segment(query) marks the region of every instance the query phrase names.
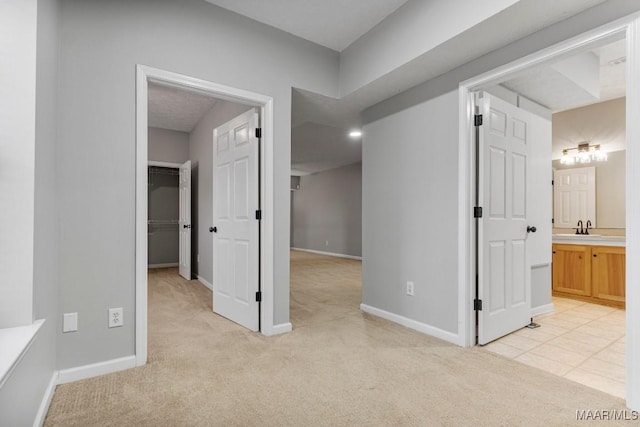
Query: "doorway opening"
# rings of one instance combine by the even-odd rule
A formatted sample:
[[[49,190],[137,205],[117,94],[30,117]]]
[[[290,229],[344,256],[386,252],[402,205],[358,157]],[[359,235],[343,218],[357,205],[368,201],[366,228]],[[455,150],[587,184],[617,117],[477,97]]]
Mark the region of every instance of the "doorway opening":
[[[464,280],[469,286],[461,286],[461,293],[467,295],[462,309],[466,318],[466,345],[487,344],[502,336],[526,326],[532,321],[542,324],[542,328],[525,330],[520,335],[537,333],[543,339],[545,326],[548,333],[552,330],[560,335],[569,334],[563,337],[547,334],[544,341],[536,342],[521,341],[523,347],[540,348],[535,354],[525,355],[526,351],[517,348],[511,353],[514,358],[528,359],[531,363],[536,358],[543,362],[564,357],[564,361],[571,365],[586,363],[581,370],[578,366],[571,366],[567,372],[574,370],[573,379],[594,387],[594,381],[585,380],[586,365],[600,370],[599,374],[604,374],[601,366],[595,367],[596,363],[587,361],[591,356],[581,353],[581,361],[570,360],[570,355],[563,356],[550,346],[566,347],[581,334],[584,340],[577,343],[585,348],[602,345],[601,351],[624,351],[626,346],[626,353],[619,356],[617,360],[621,362],[633,360],[634,346],[628,342],[635,340],[636,329],[629,320],[640,309],[630,297],[633,291],[629,286],[635,270],[629,267],[629,262],[610,262],[616,275],[625,283],[622,295],[626,295],[626,312],[614,307],[607,296],[612,297],[610,288],[600,294],[600,305],[590,306],[588,302],[560,298],[569,296],[558,291],[557,285],[552,285],[552,278],[557,282],[560,269],[567,264],[554,254],[551,239],[553,234],[557,235],[552,239],[586,239],[585,235],[580,234],[576,237],[567,236],[566,230],[559,229],[551,230],[553,215],[551,205],[553,187],[550,183],[553,179],[550,154],[544,164],[547,171],[528,179],[536,186],[546,182],[546,199],[542,202],[532,202],[531,186],[515,180],[515,185],[521,185],[521,191],[513,192],[514,186],[503,185],[502,178],[518,169],[502,159],[516,155],[510,148],[501,150],[491,143],[482,145],[483,136],[488,141],[492,125],[495,131],[497,123],[505,123],[505,130],[512,135],[525,136],[522,129],[530,127],[519,118],[500,111],[501,107],[495,110],[488,105],[480,111],[476,111],[475,92],[482,91],[486,94],[476,96],[489,100],[488,104],[494,103],[492,97],[505,99],[515,95],[515,102],[506,102],[519,107],[534,109],[540,106],[528,104],[535,96],[522,96],[535,75],[544,75],[545,68],[554,67],[566,78],[568,70],[561,67],[581,56],[585,57],[619,43],[628,43],[623,48],[625,59],[615,58],[610,61],[621,63],[627,75],[631,76],[637,60],[631,47],[635,41],[634,22],[631,18],[604,27],[498,69],[462,83],[460,88],[461,100],[461,146],[466,161],[472,171],[464,176],[468,183],[464,192],[470,220],[461,218],[461,228],[468,230],[467,253],[463,256],[469,268],[467,277],[475,280]],[[526,206],[530,211],[546,205],[545,212],[549,222],[542,225],[549,228],[542,239],[532,228],[537,228],[526,215],[522,216],[519,226],[522,235],[512,240],[504,238],[489,239],[498,232],[487,229],[488,224],[510,208]],[[524,306],[520,314],[514,315],[517,323],[503,331],[492,330],[490,318],[493,313],[510,311],[510,304]],[[626,386],[622,385],[616,393],[610,386],[606,391],[627,397],[628,406],[633,407],[634,401],[633,387],[639,379],[634,375],[635,370],[627,364],[622,370],[626,375]],[[626,105],[625,118],[633,117],[632,111],[637,109],[638,96],[629,89],[638,83],[632,77],[627,83],[627,98],[621,102]],[[530,262],[531,251],[527,248],[534,239],[549,240],[542,245],[547,260],[543,262]],[[630,154],[635,150],[631,143],[627,148],[626,192],[627,200],[633,185],[630,171],[633,163],[629,164]],[[635,257],[633,236],[629,232],[629,221],[625,221],[626,232],[626,258]],[[532,305],[532,291],[543,289],[547,302],[538,306]],[[592,234],[623,234],[616,230],[610,231],[603,221],[597,224],[603,229],[596,233],[591,230],[592,238],[601,238]],[[508,194],[512,192],[512,198],[507,197],[492,206],[486,197],[493,194],[496,203],[495,193]],[[505,354],[513,349],[505,342],[497,341],[494,347]],[[628,201],[620,203],[627,219],[634,211]],[[632,141],[638,129],[630,127],[627,119],[626,139]],[[475,114],[483,114],[482,126],[473,126]],[[625,242],[618,236],[610,236],[614,245],[625,246]],[[603,286],[613,287],[620,293],[620,279],[615,284],[607,283]],[[572,110],[584,107],[590,103],[583,103],[562,110]],[[589,261],[600,256],[599,252],[594,253],[590,247]],[[521,81],[519,87],[516,82],[529,72],[529,82]],[[571,98],[558,92],[559,88],[554,88],[555,93],[566,101]],[[475,206],[483,208],[482,215],[474,214],[473,210]],[[535,161],[526,169],[526,175],[536,168]],[[505,289],[515,283],[522,284],[518,289]],[[476,133],[480,134],[480,145],[475,146]],[[491,167],[506,164],[503,169],[497,168],[491,173]],[[479,198],[473,190],[477,182],[479,189]],[[555,304],[557,313],[553,315],[544,314],[554,309]],[[565,327],[576,326],[566,331],[562,330],[561,322]],[[552,363],[547,363],[547,370],[553,371]],[[476,167],[475,158],[477,152],[480,159]],[[510,89],[516,94],[510,94],[502,89]],[[626,331],[626,337],[620,334],[621,329]],[[511,337],[512,344],[520,340]],[[511,259],[518,259],[521,263],[514,263]],[[509,122],[518,126],[509,128]],[[502,219],[515,220],[504,215]],[[585,228],[576,223],[578,230]],[[573,141],[577,145],[585,141]],[[525,177],[523,167],[520,176]],[[478,258],[478,266],[476,270],[476,254]],[[583,244],[587,241],[570,242]],[[598,319],[602,320],[602,326],[597,323]],[[526,198],[517,198],[524,193]],[[537,322],[533,318],[540,315]],[[507,247],[513,252],[509,255]],[[584,125],[583,132],[589,127]],[[511,180],[517,176],[510,175]],[[523,296],[518,299],[514,295]],[[586,218],[581,224],[586,224]],[[607,254],[606,259],[612,259]],[[499,268],[503,263],[505,268]],[[581,331],[571,330],[581,328]],[[486,151],[482,154],[483,147]]]
[[[255,318],[255,329],[266,335],[273,334],[273,151],[273,100],[269,97],[149,67],[137,65],[136,134],[136,365],[145,365],[147,358],[147,325],[149,241],[148,237],[150,226],[160,226],[149,215],[149,165],[173,168],[180,166],[178,199],[180,208],[178,222],[180,233],[179,268],[169,274],[178,279],[178,271],[188,279],[196,279],[218,295],[213,304],[214,311],[239,323],[244,323],[234,317],[238,313],[225,314],[219,302],[229,290],[235,291],[231,300],[245,302],[245,310]],[[243,259],[246,275],[238,274],[234,267],[236,259]],[[245,239],[240,223],[247,223],[253,237]],[[246,247],[247,258],[236,254],[240,246]],[[172,223],[167,225],[176,236],[175,219],[166,219]],[[225,247],[235,250],[231,257]],[[177,137],[170,141],[165,137]],[[229,244],[214,244],[223,241]]]
[[[342,318],[359,312],[362,299],[362,136],[357,131],[362,127],[359,114],[352,112],[347,113],[334,101],[320,95],[299,89],[293,89],[292,96],[290,223],[290,319],[295,326],[303,326]]]

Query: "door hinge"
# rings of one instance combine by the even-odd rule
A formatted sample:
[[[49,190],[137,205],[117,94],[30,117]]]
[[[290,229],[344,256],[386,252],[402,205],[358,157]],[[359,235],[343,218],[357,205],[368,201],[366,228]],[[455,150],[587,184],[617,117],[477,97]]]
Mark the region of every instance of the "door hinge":
[[[553,217],[551,221],[553,225],[555,223],[555,221]]]
[[[261,302],[261,291],[257,291],[256,294],[256,302]]]
[[[474,212],[473,210],[474,218],[482,218],[483,214],[483,210],[482,207],[474,207]]]
[[[552,180],[551,183],[552,186],[554,186],[554,180]]]
[[[474,126],[482,126],[483,122],[483,115],[481,114],[477,114],[475,115],[474,116]]]
[[[474,310],[477,311],[482,311],[482,300],[478,299],[474,299]]]
[[[257,138],[261,138],[262,136],[262,129],[260,128],[256,128],[255,131],[255,137]]]
[[[256,210],[255,213],[255,219],[257,220],[261,220],[262,218],[261,210]]]

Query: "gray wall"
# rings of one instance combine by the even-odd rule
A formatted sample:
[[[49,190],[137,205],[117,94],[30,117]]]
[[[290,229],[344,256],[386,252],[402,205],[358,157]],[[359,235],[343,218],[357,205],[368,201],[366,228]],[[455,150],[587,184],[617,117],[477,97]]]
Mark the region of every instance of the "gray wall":
[[[601,229],[626,228],[626,150],[619,149],[626,147],[626,97],[613,100],[595,104],[554,114],[552,123],[554,146],[577,146],[579,142],[588,141],[594,144],[601,143],[603,150],[607,151],[618,147],[618,151],[608,152],[608,162],[595,162],[588,165],[596,168],[596,209],[597,227]],[[559,160],[553,160],[554,169],[566,169],[582,167],[586,165],[562,165]]]
[[[459,207],[457,202],[458,184],[458,89],[460,82],[562,41],[637,10],[637,4],[621,1],[609,1],[488,54],[369,108],[363,112],[364,128],[363,153],[363,283],[363,303],[454,333],[459,333],[457,318],[458,291],[457,271],[468,267],[457,265],[458,243],[457,215]],[[407,280],[415,281],[415,297],[405,296],[405,284]]]
[[[338,53],[199,0],[112,0],[65,0],[62,7],[60,89],[60,143],[57,151],[60,216],[60,312],[78,311],[79,332],[59,335],[58,368],[69,368],[134,354],[135,248],[135,65],[142,64],[271,96],[274,100],[274,240],[274,324],[289,322],[289,205],[291,86],[299,87],[330,96],[337,95]],[[124,307],[124,327],[108,329],[106,318],[108,307]]]
[[[153,161],[176,163],[183,163],[189,160],[189,133],[178,131],[153,127],[148,127],[148,160]]]
[[[407,317],[450,332],[457,333],[457,305],[458,245],[457,214],[458,210],[457,175],[458,93],[453,91],[446,94],[364,126],[362,203],[363,215],[363,303],[381,309]],[[406,296],[406,281],[414,281],[415,296]]]
[[[179,217],[179,175],[152,173],[149,176],[148,199],[148,220],[172,220],[177,221]],[[148,266],[163,264],[177,264],[179,260],[179,232],[178,224],[148,224]],[[177,169],[160,168],[162,169],[177,172]]]
[[[15,426],[32,426],[47,387],[55,370],[56,356],[56,331],[59,326],[57,312],[59,284],[58,279],[58,221],[55,184],[55,157],[57,126],[56,112],[58,97],[57,89],[58,73],[58,36],[59,2],[55,0],[39,0],[38,4],[37,59],[36,81],[37,85],[36,108],[35,179],[34,264],[33,299],[34,318],[46,320],[32,346],[0,390],[0,424]]]
[[[208,229],[212,226],[213,214],[213,171],[212,167],[213,157],[213,129],[241,114],[252,108],[241,104],[218,100],[209,112],[202,117],[189,135],[189,151],[192,164],[192,274],[201,277],[209,283],[212,284],[213,270],[212,236]],[[198,253],[200,262],[198,263]]]
[[[362,162],[302,177],[300,177],[300,190],[292,191],[293,209],[292,219],[293,229],[293,247],[356,256],[361,256],[362,252]]]

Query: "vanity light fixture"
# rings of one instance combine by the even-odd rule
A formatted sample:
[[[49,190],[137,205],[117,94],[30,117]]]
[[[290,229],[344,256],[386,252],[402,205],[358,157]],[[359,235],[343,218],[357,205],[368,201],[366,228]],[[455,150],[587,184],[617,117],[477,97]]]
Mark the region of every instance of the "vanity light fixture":
[[[601,149],[600,144],[590,144],[587,142],[582,142],[577,147],[565,149],[562,151],[561,164],[572,165],[578,163],[590,163],[593,161],[607,161],[607,154]]]

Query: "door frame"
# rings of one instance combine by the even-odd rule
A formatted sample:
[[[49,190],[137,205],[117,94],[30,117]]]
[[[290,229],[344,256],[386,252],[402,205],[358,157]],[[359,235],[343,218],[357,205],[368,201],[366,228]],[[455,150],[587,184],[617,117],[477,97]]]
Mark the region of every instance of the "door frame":
[[[472,119],[475,113],[474,92],[503,80],[514,74],[543,63],[569,56],[577,50],[598,42],[626,37],[627,43],[626,131],[627,135],[626,210],[626,257],[626,398],[627,406],[636,410],[640,409],[640,353],[640,290],[630,285],[640,281],[640,224],[635,224],[631,219],[640,217],[640,200],[631,196],[640,192],[640,144],[629,143],[640,140],[640,124],[636,118],[640,116],[640,13],[635,13],[534,53],[492,70],[459,83],[459,149],[458,166],[459,172],[458,199],[460,208],[458,218],[458,242],[459,248],[458,263],[461,267],[458,274],[458,300],[459,344],[465,346],[475,345],[476,328],[473,304],[475,284],[475,222],[473,215],[476,176],[475,163],[475,132]]]
[[[259,191],[263,216],[260,228],[260,284],[262,295],[260,310],[260,332],[264,335],[273,335],[280,332],[275,330],[273,321],[274,301],[273,281],[274,261],[273,249],[274,239],[274,152],[273,148],[274,134],[274,106],[272,97],[245,90],[222,85],[212,82],[136,63],[136,184],[135,257],[135,350],[136,367],[144,365],[147,360],[147,294],[148,290],[147,267],[148,248],[147,243],[147,219],[148,114],[148,82],[154,82],[172,86],[182,89],[206,93],[217,98],[245,104],[259,108],[262,131],[259,181],[261,186]]]

